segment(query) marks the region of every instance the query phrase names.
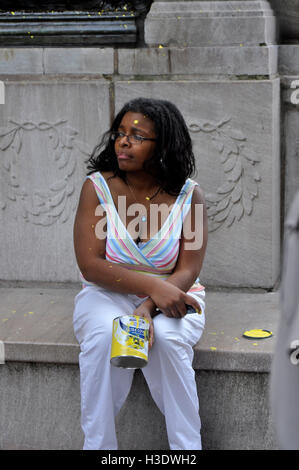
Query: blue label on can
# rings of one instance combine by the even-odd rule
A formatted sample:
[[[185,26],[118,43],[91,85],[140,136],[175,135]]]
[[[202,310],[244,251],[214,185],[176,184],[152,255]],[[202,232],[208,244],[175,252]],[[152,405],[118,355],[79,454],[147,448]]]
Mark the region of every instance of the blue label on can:
[[[127,333],[133,336],[137,336],[139,338],[143,339],[147,339],[147,330],[141,329],[143,328],[138,328],[133,326],[129,326],[123,323],[121,319],[119,319],[120,326],[122,330],[123,330]]]

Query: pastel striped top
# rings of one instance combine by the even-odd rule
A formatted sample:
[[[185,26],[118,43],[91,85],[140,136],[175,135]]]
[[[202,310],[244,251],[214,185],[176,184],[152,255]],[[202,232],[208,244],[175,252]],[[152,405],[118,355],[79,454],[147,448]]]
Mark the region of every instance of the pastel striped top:
[[[191,206],[192,195],[194,188],[198,183],[188,178],[182,188],[166,219],[161,228],[150,240],[137,245],[128,231],[117,211],[108,185],[105,179],[101,173],[97,171],[85,177],[92,181],[102,209],[106,214],[107,229],[106,238],[106,251],[105,258],[111,262],[117,263],[127,268],[135,271],[165,279],[172,273],[175,267],[179,253],[180,239],[184,220]],[[204,289],[197,278],[196,282],[188,292],[193,292]],[[83,288],[89,285],[94,285],[93,283],[85,280],[80,271],[80,276]]]

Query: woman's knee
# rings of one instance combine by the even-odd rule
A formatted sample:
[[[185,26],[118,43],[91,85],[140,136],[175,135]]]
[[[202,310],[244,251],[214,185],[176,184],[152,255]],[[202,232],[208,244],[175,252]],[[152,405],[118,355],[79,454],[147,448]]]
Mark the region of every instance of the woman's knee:
[[[80,343],[81,352],[91,354],[97,357],[101,357],[102,355],[106,355],[108,350],[110,351],[112,335],[112,327],[108,329],[104,329],[102,328],[96,328],[89,332],[89,334],[84,337]]]
[[[160,349],[167,351],[177,348],[180,343],[182,342],[182,338],[180,332],[180,319],[170,318],[166,317],[163,313],[154,318],[154,334],[155,342]]]
[[[74,331],[77,339],[80,345],[84,344],[89,347],[96,348],[107,347],[111,345],[113,322],[113,318],[108,315],[105,316],[103,313],[99,313],[96,309],[92,309],[91,311],[87,312],[83,318],[78,323],[74,322]]]
[[[165,352],[174,350],[175,351],[182,348],[188,350],[191,348],[197,343],[201,336],[204,328],[204,315],[197,316],[193,315],[180,319],[166,317],[163,313],[154,318],[154,338],[159,348]]]
[[[73,320],[73,326],[75,335],[79,343],[80,344],[88,338],[98,338],[100,342],[103,342],[107,345],[112,340],[113,319],[119,315],[119,309],[111,303],[110,308],[106,304],[99,302],[90,302],[85,304],[81,303],[77,304],[74,311]]]

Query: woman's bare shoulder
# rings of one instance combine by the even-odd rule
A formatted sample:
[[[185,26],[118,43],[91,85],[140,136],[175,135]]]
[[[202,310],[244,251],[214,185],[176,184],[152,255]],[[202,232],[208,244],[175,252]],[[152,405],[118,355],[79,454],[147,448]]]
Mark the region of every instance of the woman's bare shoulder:
[[[202,187],[197,184],[194,187],[192,201],[192,203],[198,203],[205,204],[205,195],[203,190]]]
[[[93,182],[90,178],[86,178],[82,185],[79,201],[79,209],[87,204],[94,204],[98,203],[98,199],[94,186]]]
[[[90,191],[90,188],[93,188],[93,183],[92,179],[87,176],[91,176],[91,174],[90,174],[86,176],[85,181],[84,181],[82,186],[82,190],[86,191]],[[111,171],[101,171],[100,173],[104,178],[106,181],[107,183],[109,179],[114,176],[113,172]],[[93,174],[97,173],[99,172],[95,172]]]

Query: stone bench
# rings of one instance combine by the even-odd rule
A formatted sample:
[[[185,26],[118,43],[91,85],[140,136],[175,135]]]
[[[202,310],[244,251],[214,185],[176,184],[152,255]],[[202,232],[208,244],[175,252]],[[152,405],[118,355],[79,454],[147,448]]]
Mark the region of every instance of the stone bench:
[[[72,318],[74,297],[80,291],[80,285],[35,285],[31,287],[0,287],[0,340],[4,343],[5,363],[0,366],[0,449],[82,449],[83,437],[80,425],[80,392],[78,359],[79,347],[73,333]],[[255,292],[207,291],[206,328],[201,340],[194,350],[194,366],[199,394],[203,449],[277,449],[277,445],[269,408],[269,375],[279,316],[279,293]],[[129,449],[168,450],[168,444],[164,418],[152,400],[141,371],[136,370],[131,392],[116,421],[120,450]],[[263,328],[273,331],[273,337],[262,340],[248,340],[241,336],[244,331],[253,328]]]

